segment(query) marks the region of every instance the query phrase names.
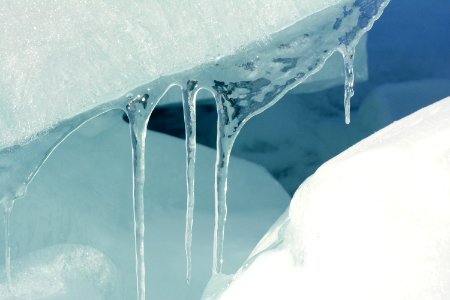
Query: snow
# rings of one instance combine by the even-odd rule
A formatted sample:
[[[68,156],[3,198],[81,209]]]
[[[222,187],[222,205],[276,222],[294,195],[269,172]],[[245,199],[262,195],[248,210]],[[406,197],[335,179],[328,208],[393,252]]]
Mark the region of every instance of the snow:
[[[156,79],[161,76],[179,72],[234,53],[254,41],[265,44],[269,35],[330,6],[346,2],[342,0],[329,0],[313,1],[307,0],[275,1],[214,1],[204,0],[193,3],[174,1],[87,1],[71,0],[60,2],[45,0],[9,1],[0,7],[0,29],[2,40],[0,47],[1,64],[0,99],[3,108],[0,112],[0,145],[5,146],[26,138],[53,125],[58,121],[80,113],[102,103],[113,100],[138,86]]]
[[[448,299],[450,295],[450,186],[447,181],[450,176],[450,97],[425,108],[383,129],[327,162],[302,184],[294,196],[288,212],[268,232],[219,299],[402,299]]]
[[[426,79],[450,78],[450,33],[448,29],[450,25],[449,13],[450,9],[450,1],[430,0],[425,2],[420,0],[412,0],[408,1],[392,1],[383,14],[383,21],[372,29],[368,41],[368,61],[371,81],[377,84]]]
[[[89,122],[68,138],[51,156],[29,187],[27,196],[16,201],[11,223],[13,283],[16,291],[36,297],[18,299],[38,299],[44,292],[33,294],[40,281],[31,284],[38,276],[33,273],[27,275],[28,270],[46,270],[57,278],[42,276],[41,281],[52,280],[42,288],[58,284],[68,286],[78,284],[73,277],[81,278],[80,289],[85,286],[83,279],[102,270],[102,265],[114,267],[120,280],[116,281],[114,276],[101,286],[86,291],[95,295],[102,295],[106,292],[113,294],[106,299],[134,299],[136,294],[135,280],[131,191],[131,150],[128,124],[122,122],[122,112],[112,111]],[[196,197],[193,244],[193,273],[191,285],[187,286],[185,276],[184,229],[186,202],[184,141],[153,132],[148,132],[147,156],[146,211],[146,241],[147,285],[148,299],[199,299],[211,273],[213,226],[214,185],[213,181],[215,152],[211,149],[198,145]],[[233,157],[230,166],[229,213],[225,251],[225,272],[234,272],[242,263],[270,225],[288,205],[289,197],[280,185],[261,167]],[[77,247],[67,249],[56,245],[69,243],[91,247],[94,256],[105,257],[96,264],[75,264],[72,270],[60,269],[56,257],[70,257]],[[0,279],[0,299],[4,299],[5,277]],[[53,288],[46,291],[48,299],[59,294]],[[1,246],[0,256],[5,255]],[[0,241],[4,232],[0,231]]]
[[[106,255],[90,247],[79,245],[71,245],[57,245],[40,250],[21,259],[16,261],[15,270],[17,273],[13,290],[15,296],[10,295],[4,280],[0,286],[0,294],[4,300],[31,299],[79,299],[81,298],[93,300],[108,299],[117,299],[117,295],[114,291],[114,287],[121,282],[116,267]]]

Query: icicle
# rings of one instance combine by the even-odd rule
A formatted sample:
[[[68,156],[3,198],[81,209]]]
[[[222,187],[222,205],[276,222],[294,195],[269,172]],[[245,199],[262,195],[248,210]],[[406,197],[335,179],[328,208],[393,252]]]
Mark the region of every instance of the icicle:
[[[352,46],[340,46],[339,51],[342,55],[344,60],[345,76],[345,94],[344,98],[345,116],[345,123],[350,125],[350,121],[351,99],[354,94],[354,82],[355,78],[354,71],[354,64],[355,48]]]
[[[126,106],[129,119],[132,147],[133,181],[133,197],[134,219],[135,241],[136,270],[137,286],[137,300],[145,300],[145,269],[144,234],[145,230],[144,205],[145,162],[145,142],[147,130],[148,114],[146,110],[148,95],[138,96]]]
[[[187,195],[186,223],[185,234],[186,270],[186,279],[188,284],[190,283],[192,266],[192,238],[193,220],[195,200],[194,196],[195,178],[196,146],[196,107],[195,105],[197,81],[193,81],[189,80],[183,89],[182,94],[186,141],[186,173]]]
[[[216,102],[218,115],[217,130],[217,146],[215,172],[215,228],[214,232],[213,267],[212,271],[213,275],[222,273],[224,239],[225,231],[225,227],[227,216],[227,185],[229,161],[232,147],[237,134],[232,133],[228,134],[227,130],[228,126],[226,113],[224,109],[221,97],[221,94],[216,94]]]
[[[5,270],[7,282],[7,286],[10,293],[12,293],[12,278],[11,273],[12,275],[11,266],[11,258],[10,235],[10,220],[11,214],[15,201],[15,199],[7,199],[3,201],[4,217],[4,223],[5,245]]]

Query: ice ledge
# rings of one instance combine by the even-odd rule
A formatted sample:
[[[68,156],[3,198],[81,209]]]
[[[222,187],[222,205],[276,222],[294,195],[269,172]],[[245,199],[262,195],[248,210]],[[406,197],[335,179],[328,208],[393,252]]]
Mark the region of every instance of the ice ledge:
[[[173,74],[171,83],[184,84],[186,80],[200,77],[227,83],[267,79],[280,89],[295,76],[294,71],[305,76],[302,80],[298,75],[295,81],[305,80],[311,72],[315,73],[343,41],[359,40],[360,36],[355,28],[367,31],[372,23],[364,19],[375,17],[370,10],[366,11],[365,2],[375,7],[375,13],[382,4],[380,0],[333,0],[317,2],[302,0],[279,3],[275,2],[220,4],[212,9],[210,5],[179,7],[174,3],[155,4],[158,8],[148,7],[142,3],[107,5],[102,2],[93,7],[83,2],[72,0],[63,4],[46,5],[46,1],[35,2],[17,1],[1,7],[2,32],[5,37],[0,48],[1,63],[0,94],[0,148],[21,143],[61,121],[118,98],[142,85],[164,80]],[[306,56],[300,59],[296,70],[289,69],[296,58],[294,54]],[[264,92],[276,95],[267,86]],[[253,17],[251,22],[245,21],[250,13]],[[297,33],[297,41],[293,42],[293,33]],[[299,40],[305,33],[309,39]],[[257,103],[263,97],[253,97]],[[217,12],[227,8],[226,14]],[[190,20],[188,26],[181,20]],[[333,26],[341,19],[340,26]],[[290,36],[282,35],[285,30]],[[178,16],[172,21],[171,15]],[[204,85],[212,86],[204,80]],[[213,19],[204,18],[210,15]]]

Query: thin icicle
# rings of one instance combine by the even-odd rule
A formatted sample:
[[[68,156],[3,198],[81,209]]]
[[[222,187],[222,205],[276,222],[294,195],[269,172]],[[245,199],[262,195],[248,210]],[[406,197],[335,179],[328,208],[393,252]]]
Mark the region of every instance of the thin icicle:
[[[236,137],[234,134],[228,135],[227,132],[227,120],[220,93],[216,97],[216,102],[218,115],[217,130],[217,146],[215,172],[215,228],[214,232],[213,267],[212,271],[214,275],[222,273],[224,240],[226,219],[227,219],[227,185],[229,161],[233,143]]]
[[[340,46],[339,50],[343,57],[344,62],[345,76],[345,94],[344,98],[345,116],[345,123],[350,125],[351,98],[354,96],[354,82],[355,78],[354,69],[354,64],[355,48],[352,46]]]
[[[129,119],[132,147],[133,181],[133,197],[134,219],[135,241],[136,270],[137,286],[137,300],[145,300],[145,263],[144,240],[145,225],[144,210],[144,194],[145,172],[145,144],[147,129],[148,116],[146,111],[148,95],[139,96],[130,102],[126,107]]]
[[[186,270],[186,277],[187,283],[190,283],[192,266],[192,238],[193,220],[195,200],[194,196],[195,178],[196,146],[196,106],[195,104],[197,81],[193,81],[189,80],[183,89],[182,94],[186,141],[186,173],[187,195],[186,223],[185,234]]]
[[[10,293],[12,293],[12,281],[11,258],[10,235],[10,220],[11,214],[15,201],[15,199],[8,199],[3,202],[4,215],[4,223],[5,245],[5,270],[7,282],[7,286]]]

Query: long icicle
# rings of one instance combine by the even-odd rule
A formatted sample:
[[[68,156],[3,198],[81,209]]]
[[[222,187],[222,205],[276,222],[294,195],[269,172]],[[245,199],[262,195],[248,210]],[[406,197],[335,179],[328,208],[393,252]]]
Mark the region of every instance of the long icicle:
[[[355,79],[354,68],[354,64],[355,48],[352,46],[341,46],[338,51],[343,55],[345,74],[345,94],[344,98],[345,116],[345,123],[350,125],[351,98],[354,96],[354,83]]]
[[[190,284],[192,268],[192,241],[193,221],[195,200],[194,196],[195,182],[196,145],[196,104],[195,104],[197,81],[193,81],[189,80],[186,85],[182,90],[184,119],[185,124],[186,154],[186,173],[187,195],[186,223],[185,234],[186,269],[186,279],[188,284]]]
[[[216,101],[218,117],[217,126],[217,146],[215,172],[215,219],[214,238],[213,261],[213,266],[212,270],[213,274],[219,274],[222,272],[223,260],[223,254],[225,230],[225,226],[227,218],[227,184],[230,155],[236,135],[231,133],[230,136],[227,132],[227,119],[220,94],[216,94]]]
[[[144,206],[145,161],[145,142],[146,138],[148,117],[146,112],[148,95],[144,95],[133,100],[127,105],[127,112],[129,118],[132,148],[133,182],[133,197],[134,219],[135,245],[136,267],[137,289],[137,300],[145,300],[145,266],[144,237],[145,229]]]

